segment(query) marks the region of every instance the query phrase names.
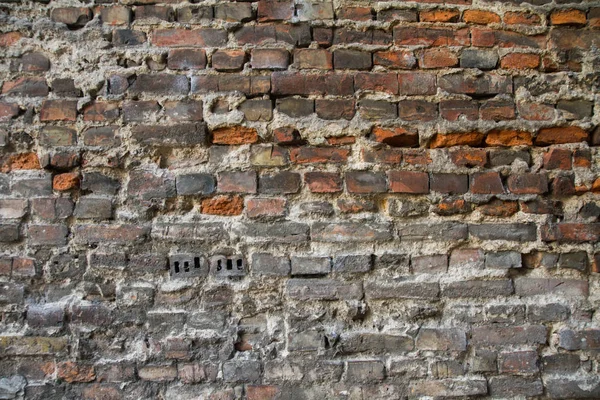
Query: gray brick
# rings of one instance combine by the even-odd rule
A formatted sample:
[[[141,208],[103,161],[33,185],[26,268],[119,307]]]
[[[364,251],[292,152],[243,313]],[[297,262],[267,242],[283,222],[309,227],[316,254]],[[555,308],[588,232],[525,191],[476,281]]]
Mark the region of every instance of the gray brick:
[[[265,253],[254,253],[252,259],[252,272],[254,275],[277,276],[288,276],[290,273],[290,260],[285,256],[276,256]]]
[[[339,273],[362,273],[370,271],[373,263],[371,255],[342,255],[334,257],[333,262],[333,271]]]
[[[499,252],[487,253],[485,257],[485,268],[501,269],[520,268],[522,267],[521,259],[521,255],[519,252],[511,251],[503,251]]]
[[[331,270],[331,259],[328,257],[311,257],[291,256],[291,271],[292,275],[313,275],[328,274]]]

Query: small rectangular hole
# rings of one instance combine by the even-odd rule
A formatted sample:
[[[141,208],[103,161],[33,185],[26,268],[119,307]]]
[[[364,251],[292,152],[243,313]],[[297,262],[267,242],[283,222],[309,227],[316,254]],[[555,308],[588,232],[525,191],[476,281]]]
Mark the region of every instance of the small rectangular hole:
[[[200,269],[200,257],[195,257],[194,260],[194,268],[198,269],[199,267]]]
[[[185,272],[189,272],[189,263],[190,262],[186,261],[184,263],[184,270]]]
[[[177,261],[175,262],[174,263],[174,267],[175,273],[179,273],[180,271],[179,266],[179,262]]]
[[[233,263],[231,259],[228,259],[227,262],[227,270],[232,270],[233,268]]]

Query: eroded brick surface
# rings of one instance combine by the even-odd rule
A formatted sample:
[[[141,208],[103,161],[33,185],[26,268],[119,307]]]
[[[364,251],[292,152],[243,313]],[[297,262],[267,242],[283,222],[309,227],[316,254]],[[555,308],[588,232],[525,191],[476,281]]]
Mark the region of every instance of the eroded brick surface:
[[[600,304],[600,138],[598,92],[600,7],[593,1],[416,0],[412,2],[304,0],[213,1],[142,0],[41,1],[4,0],[0,30],[0,398],[13,399],[317,399],[522,398],[553,399],[600,398],[598,308]]]

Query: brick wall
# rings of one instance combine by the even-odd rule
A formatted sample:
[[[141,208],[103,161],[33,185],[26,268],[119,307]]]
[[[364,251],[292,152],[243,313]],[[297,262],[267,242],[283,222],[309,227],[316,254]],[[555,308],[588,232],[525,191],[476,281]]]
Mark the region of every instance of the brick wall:
[[[600,1],[573,0],[406,2],[263,0],[256,2],[149,0],[41,0],[0,0],[0,398],[57,399],[388,399],[470,397],[562,399],[600,397],[600,221],[600,112]]]

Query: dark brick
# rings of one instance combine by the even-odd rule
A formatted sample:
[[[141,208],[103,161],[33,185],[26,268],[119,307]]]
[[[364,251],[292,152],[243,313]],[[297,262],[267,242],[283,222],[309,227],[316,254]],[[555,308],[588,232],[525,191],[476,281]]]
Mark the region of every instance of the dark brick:
[[[190,84],[188,78],[183,75],[155,74],[139,74],[136,79],[129,89],[131,94],[137,96],[146,93],[157,95],[187,95],[190,89]]]
[[[468,176],[466,175],[451,174],[445,173],[435,173],[431,175],[430,183],[430,187],[431,191],[442,193],[453,194],[462,194],[468,192]]]
[[[112,32],[112,41],[115,46],[136,46],[144,44],[146,41],[146,34],[142,31],[126,29],[117,29]]]
[[[176,177],[176,189],[178,195],[195,195],[199,194],[204,195],[210,194],[214,192],[216,186],[214,177],[211,174],[198,173],[194,174],[190,174],[180,175]]]
[[[461,240],[466,239],[468,235],[467,226],[464,224],[452,222],[440,222],[442,223],[426,224],[420,224],[402,225],[398,226],[398,234],[403,241],[434,240],[438,240],[442,238],[445,240]]]
[[[382,100],[370,100],[361,100],[359,104],[359,108],[360,114],[364,119],[374,120],[393,119],[397,117],[397,105],[393,103]]]
[[[351,193],[381,193],[387,191],[387,184],[385,175],[381,173],[365,171],[348,171],[345,176],[347,191]]]
[[[301,183],[301,175],[297,173],[293,172],[282,171],[282,172],[271,174],[264,174],[260,176],[258,188],[260,193],[271,194],[285,194],[296,193],[299,191]]]
[[[316,112],[319,118],[330,120],[342,119],[351,120],[355,113],[355,104],[354,100],[334,100],[316,99],[315,104]]]
[[[135,140],[145,145],[181,147],[203,144],[205,143],[207,134],[206,125],[202,123],[188,124],[183,124],[164,126],[139,125],[132,128],[132,135]]]
[[[206,55],[204,49],[173,49],[169,51],[167,59],[167,65],[169,69],[176,70],[190,70],[205,69],[207,62]]]
[[[315,108],[314,104],[314,100],[309,99],[297,98],[291,98],[287,97],[289,98],[277,99],[276,107],[278,111],[283,113],[293,118],[295,118],[307,116],[313,113]]]

